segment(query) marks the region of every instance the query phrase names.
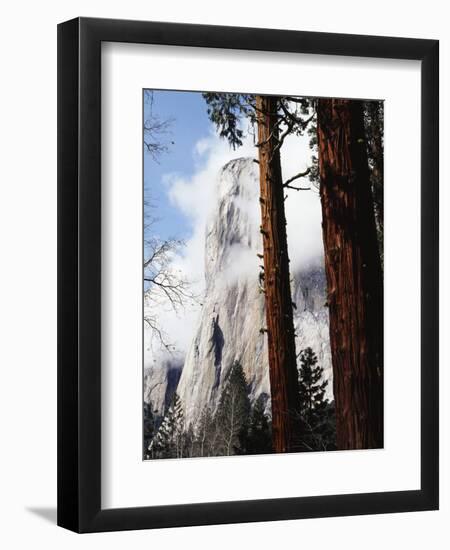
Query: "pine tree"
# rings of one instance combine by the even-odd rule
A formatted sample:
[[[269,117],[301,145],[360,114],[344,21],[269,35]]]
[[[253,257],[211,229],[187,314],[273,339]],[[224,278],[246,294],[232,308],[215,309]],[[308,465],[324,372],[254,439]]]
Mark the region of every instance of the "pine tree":
[[[182,403],[177,393],[175,393],[171,404],[158,430],[149,447],[149,453],[154,458],[182,458],[184,455],[185,427]]]
[[[265,410],[268,397],[266,394],[261,394],[256,400],[252,408],[247,437],[246,440],[246,454],[265,454],[272,453],[272,440],[270,422],[268,415],[266,415]]]
[[[148,448],[154,435],[155,426],[153,412],[151,403],[144,402],[143,405],[143,458],[145,459],[149,458],[149,452]]]
[[[326,401],[324,398],[326,389],[328,382],[323,380],[323,368],[317,365],[318,360],[316,355],[313,351],[311,347],[307,347],[299,353],[300,364],[299,375],[299,382],[300,400],[301,404],[300,411],[301,415],[308,421],[312,418],[314,412],[322,408]]]
[[[232,366],[224,385],[217,410],[215,416],[215,421],[218,435],[217,440],[217,447],[214,454],[227,456],[238,453],[241,454],[245,453],[245,438],[248,426],[250,407],[250,403],[247,390],[247,385],[244,372],[240,363],[235,362]]]
[[[317,356],[309,346],[299,353],[300,364],[299,371],[299,386],[301,406],[300,409],[301,420],[306,429],[302,442],[305,450],[331,450],[335,449],[335,429],[334,406],[325,398],[326,388],[329,382],[323,379],[323,368],[317,365],[318,361]]]

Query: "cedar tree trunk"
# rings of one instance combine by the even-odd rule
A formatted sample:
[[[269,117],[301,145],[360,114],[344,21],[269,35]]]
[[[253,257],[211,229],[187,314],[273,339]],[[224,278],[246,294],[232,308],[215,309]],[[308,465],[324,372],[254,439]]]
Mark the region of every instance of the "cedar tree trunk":
[[[327,279],[334,392],[336,411],[337,449],[347,449],[378,448],[383,447],[383,281],[377,240],[373,201],[371,193],[363,117],[362,103],[354,100],[330,99],[319,99],[317,112],[318,118],[318,133],[320,184],[325,265]]]
[[[278,453],[298,450],[299,446],[299,410],[298,375],[296,362],[295,339],[290,282],[283,186],[281,171],[277,121],[277,98],[269,96],[256,96],[256,103],[258,122],[258,137],[260,180],[261,229],[263,240],[263,248],[266,316],[268,339],[268,351],[271,391],[272,417],[272,434],[273,450]]]

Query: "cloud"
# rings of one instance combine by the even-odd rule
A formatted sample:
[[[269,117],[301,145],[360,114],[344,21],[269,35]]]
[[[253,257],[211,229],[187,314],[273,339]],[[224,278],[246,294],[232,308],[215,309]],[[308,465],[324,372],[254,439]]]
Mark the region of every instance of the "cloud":
[[[164,179],[170,201],[189,221],[191,230],[186,240],[186,246],[174,257],[172,267],[178,270],[192,282],[193,290],[201,297],[205,287],[204,271],[205,265],[205,230],[221,194],[226,190],[219,188],[218,179],[221,168],[230,161],[239,157],[257,158],[258,153],[251,135],[246,139],[242,147],[235,151],[212,130],[211,134],[196,142],[191,152],[194,164],[194,171],[192,175],[167,174]],[[297,271],[322,262],[323,254],[320,201],[317,190],[305,191],[289,191],[285,202],[289,252],[292,271]],[[189,307],[177,314],[167,307],[158,312],[159,321],[165,332],[175,340],[177,349],[181,355],[187,352],[195,332],[200,307]],[[284,181],[308,167],[311,163],[308,137],[289,136],[283,145],[281,158]],[[239,244],[233,244],[229,251],[227,267],[221,275],[228,283],[234,278],[255,276],[258,272],[258,262],[254,250]],[[256,198],[251,195],[238,198],[238,207],[245,211],[259,238],[259,202],[255,200],[258,195],[256,186]],[[310,186],[306,178],[295,183],[303,186]],[[154,359],[157,354],[148,352],[147,362]]]
[[[320,198],[317,190],[311,186],[308,178],[300,178],[291,184],[300,187],[312,187],[309,191],[286,190],[288,198],[285,202],[285,208],[287,223],[287,230],[289,253],[291,264],[291,269],[295,271],[304,269],[312,265],[322,264],[323,258],[323,247],[321,223],[322,219]],[[284,181],[305,170],[311,165],[311,155],[308,136],[289,136],[283,145],[281,152],[281,158],[283,177]]]
[[[177,266],[199,283],[198,290],[202,290],[201,283],[204,277],[205,229],[213,209],[217,203],[219,189],[217,183],[219,173],[222,167],[231,160],[239,156],[255,156],[256,151],[252,143],[247,143],[237,151],[233,150],[225,140],[219,138],[215,133],[211,132],[209,136],[201,140],[194,145],[194,153],[197,158],[195,173],[190,177],[173,176],[168,182],[168,195],[171,202],[177,208],[190,220],[192,234],[187,240],[182,256],[177,258]]]
[[[187,177],[176,174],[167,174],[163,177],[169,200],[190,222],[191,232],[185,241],[185,246],[172,260],[172,269],[179,270],[181,274],[191,281],[193,290],[202,300],[205,284],[204,272],[205,262],[205,229],[215,204],[217,204],[219,190],[217,183],[219,173],[222,167],[231,160],[240,156],[255,156],[257,152],[250,140],[236,152],[211,129],[211,133],[194,144],[191,152],[195,165],[194,173]],[[160,325],[171,341],[175,341],[177,351],[181,354],[186,353],[193,336],[200,307],[188,305],[184,311],[176,312],[167,307],[160,307],[156,313]],[[149,334],[146,336],[146,366],[156,361],[160,353],[156,345],[151,347]]]

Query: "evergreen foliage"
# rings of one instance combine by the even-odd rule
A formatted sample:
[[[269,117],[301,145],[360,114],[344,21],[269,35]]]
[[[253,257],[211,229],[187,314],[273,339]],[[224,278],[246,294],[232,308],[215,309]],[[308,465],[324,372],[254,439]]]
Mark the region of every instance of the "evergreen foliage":
[[[366,101],[364,104],[364,118],[365,134],[367,145],[367,150],[370,173],[370,181],[373,199],[378,242],[381,262],[383,266],[384,250],[383,252],[384,222],[384,190],[384,105],[383,101]]]
[[[207,114],[218,130],[220,137],[227,139],[231,146],[235,149],[243,144],[243,140],[246,136],[243,126],[243,120],[248,123],[247,132],[253,135],[258,113],[256,105],[256,96],[248,94],[220,93],[211,92],[201,94],[207,103]],[[287,96],[277,96],[278,110],[277,108],[278,125],[281,132],[280,148],[285,136],[291,134],[302,135],[309,126],[315,115],[313,100],[308,98]]]
[[[183,458],[185,449],[185,429],[184,414],[181,400],[176,392],[171,404],[155,436],[149,446],[149,453],[152,458]]]
[[[246,442],[246,454],[267,454],[273,452],[272,445],[272,440],[270,420],[268,416],[265,412],[268,396],[265,394],[261,394],[256,400],[252,408]]]
[[[241,119],[246,118],[252,124],[256,123],[256,118],[254,106],[255,98],[253,95],[228,93],[203,93],[202,95],[207,104],[207,112],[210,119],[216,126],[219,131],[220,137],[227,139],[234,150],[243,144],[242,139],[244,136],[244,131],[241,126]]]
[[[300,419],[306,432],[303,437],[302,441],[302,445],[306,451],[321,451],[332,450],[336,448],[335,439],[335,421],[334,404],[329,402],[325,397],[326,388],[329,382],[323,379],[323,368],[317,365],[318,360],[316,355],[309,346],[299,353],[300,364],[299,369],[300,415]]]
[[[270,417],[266,412],[268,398],[267,394],[261,394],[251,406],[247,383],[242,365],[236,361],[231,368],[223,386],[216,412],[214,414],[209,406],[205,406],[195,427],[185,425],[183,406],[180,398],[176,392],[158,429],[155,429],[156,420],[149,404],[144,404],[144,458],[171,458],[221,456],[227,456],[237,454],[268,454],[273,452],[271,422]],[[325,393],[328,382],[323,379],[323,368],[317,365],[317,357],[310,347],[299,352],[299,387],[301,408],[299,414],[299,420],[306,429],[301,444],[303,451],[326,451],[336,449],[335,417],[334,404],[325,398]]]
[[[251,406],[248,391],[248,387],[242,365],[236,361],[232,366],[224,383],[217,408],[214,414],[209,406],[205,406],[194,429],[192,425],[186,426],[182,403],[180,398],[176,392],[158,430],[155,430],[155,419],[150,404],[144,404],[144,458],[169,458],[223,456],[238,454],[269,454],[273,452],[270,416],[266,412],[268,398],[267,394],[261,394]],[[306,430],[301,441],[301,446],[304,451],[323,451],[336,449],[335,438],[335,420],[334,403],[327,400],[325,394],[328,382],[323,379],[323,368],[317,365],[317,357],[309,346],[299,353],[299,382],[300,404],[299,421]]]
[[[203,409],[196,426],[186,426],[181,400],[176,392],[158,429],[159,421],[154,415],[150,404],[143,403],[144,458],[172,458],[242,454],[272,453],[272,441],[270,417],[265,413],[268,396],[261,394],[251,406],[246,378],[241,363],[234,362],[222,387],[216,411],[207,406]],[[323,368],[319,366],[317,357],[311,348],[307,347],[298,354],[299,388],[300,407],[297,418],[303,429],[302,449],[306,451],[326,451],[336,449],[336,420],[334,403],[326,398],[327,381],[323,377]],[[220,136],[228,141],[234,149],[242,145],[246,135],[244,123],[248,124],[247,132],[252,133],[257,122],[257,112],[254,94],[204,93],[209,118],[216,126]],[[312,184],[319,186],[317,124],[315,116],[317,100],[282,96],[276,99],[277,113],[277,150],[281,147],[286,136],[290,134],[301,135],[308,132],[312,154],[312,163],[307,172],[296,177],[308,176]],[[364,122],[371,184],[380,254],[382,258],[383,247],[383,102],[369,101],[364,103]],[[285,187],[296,188],[288,185],[291,180],[280,183]]]
[[[151,404],[144,402],[143,405],[143,457],[144,459],[148,458],[149,453],[148,448],[154,435],[155,427],[154,417]]]
[[[328,381],[322,381],[323,377],[323,368],[317,365],[317,356],[309,346],[300,352],[299,357],[300,361],[299,378],[299,388],[301,396],[301,406],[300,413],[306,420],[310,420],[315,412],[323,408],[325,401],[325,391]]]
[[[250,411],[250,401],[248,396],[246,379],[241,364],[236,361],[231,368],[226,381],[224,385],[215,417],[216,428],[218,433],[216,455],[224,455],[241,454],[245,453],[245,443]]]
[[[249,439],[249,428],[252,427],[252,449],[262,445],[261,441],[270,436],[267,418],[264,414],[264,408],[260,411],[260,405],[254,407],[252,422],[250,422],[250,403],[245,375],[240,364],[236,361],[232,366],[223,386],[216,412],[214,414],[209,406],[205,406],[195,428],[191,424],[186,428],[185,423],[182,403],[180,397],[175,392],[173,400],[165,415],[159,428],[148,446],[145,458],[170,458],[214,456],[238,454],[246,453],[246,446]],[[263,450],[254,452],[268,452]]]

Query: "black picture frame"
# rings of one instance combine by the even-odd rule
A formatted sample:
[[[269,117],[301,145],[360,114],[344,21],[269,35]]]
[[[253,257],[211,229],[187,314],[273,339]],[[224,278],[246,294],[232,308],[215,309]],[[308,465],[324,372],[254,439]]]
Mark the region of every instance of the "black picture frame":
[[[367,36],[152,22],[78,18],[58,25],[58,525],[77,532],[89,532],[262,521],[430,510],[438,509],[439,478],[438,417],[438,192],[439,131],[438,92],[439,42],[434,40]],[[101,139],[101,45],[103,41],[301,53],[416,60],[421,62],[421,484],[421,490],[161,506],[101,510]]]

